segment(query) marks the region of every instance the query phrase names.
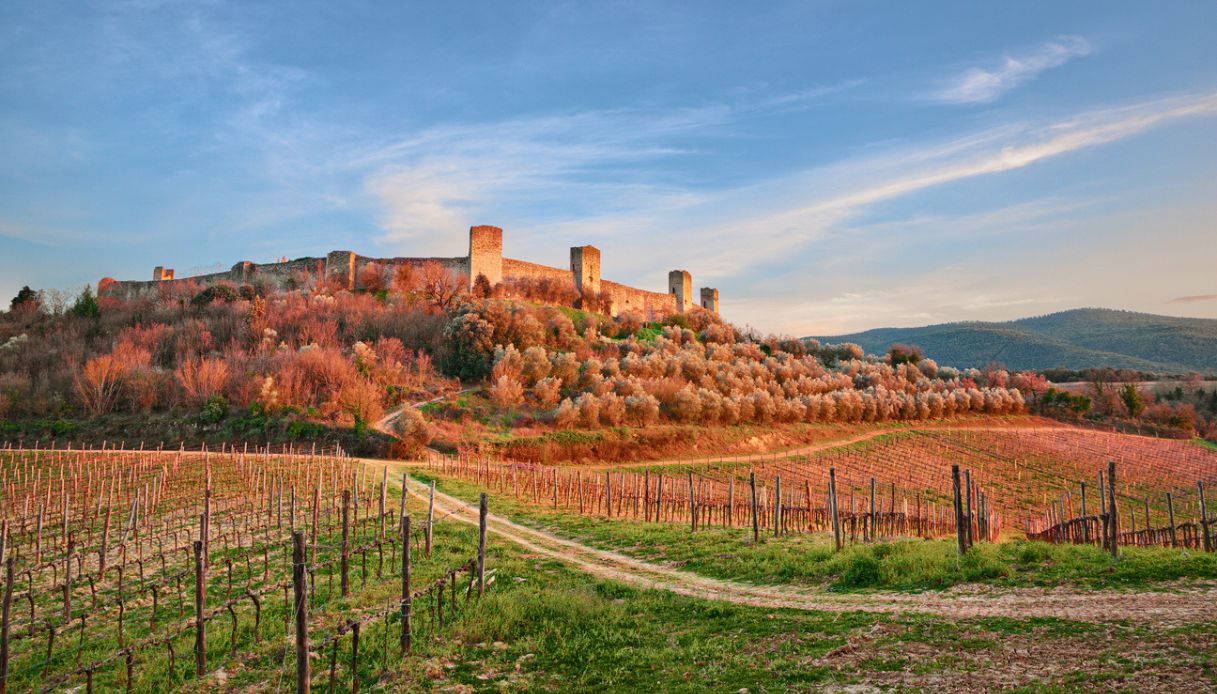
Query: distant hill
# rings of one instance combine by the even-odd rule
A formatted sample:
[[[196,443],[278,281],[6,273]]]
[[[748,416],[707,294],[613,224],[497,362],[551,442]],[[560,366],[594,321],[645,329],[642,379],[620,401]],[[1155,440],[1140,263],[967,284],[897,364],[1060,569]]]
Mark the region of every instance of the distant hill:
[[[813,338],[826,343],[853,342],[862,346],[867,353],[884,353],[893,342],[917,345],[940,364],[959,367],[981,367],[994,361],[1013,369],[1113,367],[1175,374],[1188,372],[1217,373],[1217,319],[1182,318],[1115,310],[1086,308],[1006,322],[963,322],[912,328],[881,328],[853,334]]]

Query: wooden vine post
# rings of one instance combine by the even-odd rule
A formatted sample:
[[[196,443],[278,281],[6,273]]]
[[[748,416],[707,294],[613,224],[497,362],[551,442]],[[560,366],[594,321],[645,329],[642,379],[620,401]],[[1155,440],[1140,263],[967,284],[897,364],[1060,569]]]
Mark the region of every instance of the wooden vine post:
[[[305,543],[302,531],[294,531],[292,535],[293,543],[293,567],[292,578],[294,599],[293,610],[295,621],[296,694],[309,694],[311,686],[308,627],[308,593],[306,581]]]
[[[401,572],[401,624],[400,647],[401,654],[404,656],[410,653],[412,649],[412,631],[411,554],[411,518],[404,515],[401,519],[401,530],[403,546]]]
[[[14,558],[10,556],[5,559],[5,585],[2,609],[0,613],[0,694],[4,694],[7,690],[7,684],[9,668],[9,643],[11,612],[14,584]]]
[[[349,531],[351,496],[350,490],[344,490],[342,495],[341,522],[340,575],[341,594],[343,598],[349,597],[349,579],[348,575],[349,561]]]
[[[750,471],[751,515],[754,543],[759,543],[759,528],[758,507],[756,489],[756,480],[755,473]]]
[[[425,529],[425,555],[428,559],[431,556],[433,524],[434,520],[435,480],[431,480],[429,487],[429,495],[426,526]]]
[[[877,519],[876,504],[876,479],[871,476],[870,481],[869,512],[868,515],[868,540],[873,543],[877,541],[878,536],[876,526]]]
[[[1166,493],[1168,510],[1169,530],[1171,546],[1173,548],[1178,546],[1177,541],[1176,527],[1173,506],[1173,498],[1171,492]]]
[[[1199,496],[1200,526],[1203,547],[1205,551],[1213,551],[1213,544],[1209,532],[1209,521],[1207,516],[1203,482],[1197,482]]]
[[[1118,557],[1118,518],[1115,487],[1115,475],[1116,465],[1114,461],[1110,461],[1107,470],[1108,498],[1109,533],[1110,533],[1109,546],[1112,557]]]
[[[205,618],[206,596],[206,569],[204,555],[204,544],[200,539],[193,542],[195,571],[195,606],[196,618],[195,641],[195,654],[196,676],[203,677],[206,670]]]
[[[837,495],[835,473],[835,468],[830,467],[829,472],[829,487],[828,492],[835,551],[840,551],[842,548],[842,538],[837,501]]]
[[[965,470],[964,474],[965,490],[964,488],[965,515],[967,546],[971,547],[974,541],[973,526],[973,520],[974,512],[972,499],[973,493],[973,489],[970,470]]]
[[[967,546],[967,540],[964,526],[961,487],[960,472],[958,464],[953,464],[951,469],[953,493],[953,506],[956,529],[958,554],[962,555],[966,552]]]
[[[782,505],[781,500],[781,477],[776,475],[775,482],[773,521],[773,526],[774,536],[776,537],[780,534]]]
[[[485,553],[486,547],[487,525],[488,502],[486,492],[481,492],[479,500],[479,534],[477,560],[478,586],[478,598],[483,596],[485,588]]]
[[[696,507],[692,474],[691,470],[687,475],[688,500],[691,528],[691,532],[695,532],[697,528]]]

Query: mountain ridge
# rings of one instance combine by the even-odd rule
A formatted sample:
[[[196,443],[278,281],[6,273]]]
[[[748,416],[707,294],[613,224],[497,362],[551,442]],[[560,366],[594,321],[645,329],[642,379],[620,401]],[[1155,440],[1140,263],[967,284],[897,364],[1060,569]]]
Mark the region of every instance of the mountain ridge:
[[[979,367],[996,362],[1013,369],[1114,367],[1173,374],[1192,372],[1217,374],[1217,319],[1176,317],[1104,308],[1080,308],[1002,322],[964,321],[907,328],[877,328],[850,334],[810,337],[825,343],[852,342],[859,344],[869,353],[884,353],[892,343],[915,344],[941,364],[963,368]]]

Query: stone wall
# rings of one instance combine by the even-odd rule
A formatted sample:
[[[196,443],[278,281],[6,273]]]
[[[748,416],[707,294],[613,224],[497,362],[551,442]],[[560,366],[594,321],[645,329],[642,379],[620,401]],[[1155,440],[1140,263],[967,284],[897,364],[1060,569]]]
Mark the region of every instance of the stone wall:
[[[538,280],[545,279],[574,286],[574,279],[570,271],[539,264],[514,259],[504,258],[502,264],[504,280],[509,282],[513,280],[524,279]]]
[[[611,298],[611,314],[616,315],[627,312],[634,312],[643,315],[648,321],[659,320],[674,312],[676,308],[673,297],[668,294],[639,289],[602,279],[601,284],[602,291],[608,294]]]
[[[332,251],[323,258],[307,257],[279,263],[258,264],[248,261],[237,262],[229,271],[176,279],[171,269],[156,267],[153,281],[115,281],[108,278],[99,283],[99,294],[128,299],[153,297],[168,289],[187,291],[221,283],[264,285],[282,290],[305,286],[309,279],[325,279],[335,286],[350,290],[367,289],[363,285],[364,269],[374,262],[384,270],[384,280],[390,282],[397,266],[409,265],[419,270],[431,263],[437,263],[455,276],[461,277],[471,286],[479,274],[485,275],[492,285],[522,280],[548,280],[570,286],[575,290],[606,294],[611,300],[611,313],[636,312],[653,321],[675,311],[686,312],[693,306],[692,277],[686,270],[675,270],[669,273],[668,293],[644,290],[601,279],[601,252],[591,245],[570,248],[571,266],[564,269],[502,257],[503,234],[499,227],[477,226],[470,229],[469,255],[460,257],[409,258],[405,257],[375,258],[361,256],[351,251]],[[709,310],[718,311],[718,290],[702,287],[700,305]]]

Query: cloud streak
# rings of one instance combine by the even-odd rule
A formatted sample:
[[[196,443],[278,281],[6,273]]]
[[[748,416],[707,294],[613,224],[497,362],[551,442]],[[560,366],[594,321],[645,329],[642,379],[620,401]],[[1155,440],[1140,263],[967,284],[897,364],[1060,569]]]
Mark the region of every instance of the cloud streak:
[[[1186,304],[1211,301],[1217,301],[1217,294],[1210,294],[1206,295],[1197,295],[1183,296],[1172,299],[1167,303],[1174,304]]]
[[[987,68],[973,67],[954,78],[945,86],[930,95],[931,100],[950,104],[981,104],[995,101],[1004,94],[1034,79],[1047,70],[1058,67],[1075,58],[1089,55],[1092,51],[1090,44],[1083,37],[1067,36],[1045,44],[1033,51],[1019,56],[1006,55],[998,66]]]
[[[1067,120],[1045,124],[1026,123],[1018,127],[1000,129],[935,146],[888,153],[813,169],[786,181],[774,181],[752,188],[780,188],[795,196],[801,192],[806,202],[764,214],[745,214],[700,235],[703,240],[714,239],[715,243],[702,243],[700,260],[724,274],[739,272],[748,265],[791,255],[794,245],[822,238],[829,230],[873,206],[911,193],[976,177],[1012,171],[1076,151],[1126,139],[1172,121],[1217,115],[1217,93],[1153,100],[1119,108],[1092,111]]]

